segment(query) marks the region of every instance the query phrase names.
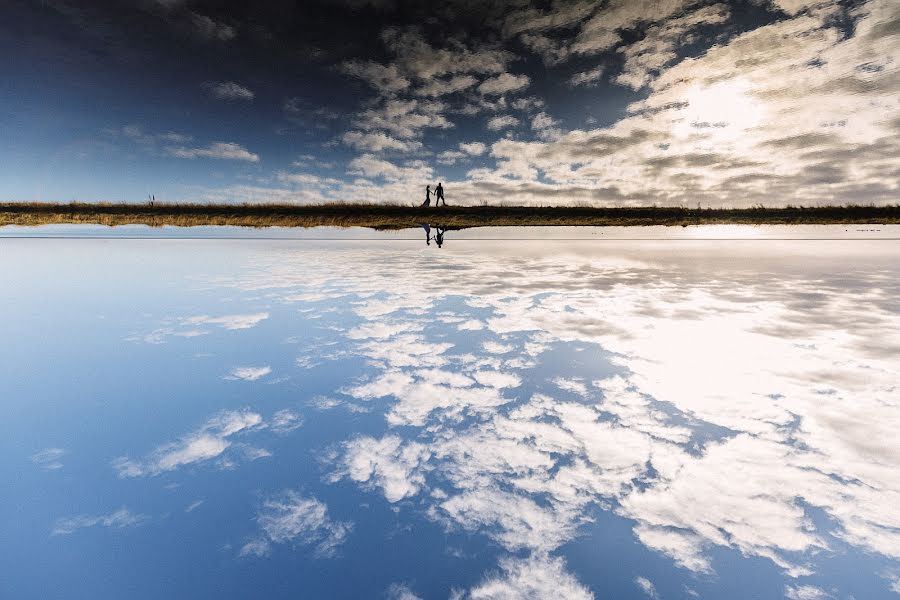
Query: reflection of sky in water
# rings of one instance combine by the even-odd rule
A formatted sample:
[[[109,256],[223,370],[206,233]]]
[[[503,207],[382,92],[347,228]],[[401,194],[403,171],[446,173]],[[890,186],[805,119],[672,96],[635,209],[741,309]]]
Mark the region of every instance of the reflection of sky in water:
[[[4,408],[0,563],[4,597],[361,597],[433,598],[582,597],[877,598],[900,591],[900,403],[899,247],[891,241],[635,241],[526,243],[456,240],[439,252],[416,241],[6,240],[2,242],[0,392]]]

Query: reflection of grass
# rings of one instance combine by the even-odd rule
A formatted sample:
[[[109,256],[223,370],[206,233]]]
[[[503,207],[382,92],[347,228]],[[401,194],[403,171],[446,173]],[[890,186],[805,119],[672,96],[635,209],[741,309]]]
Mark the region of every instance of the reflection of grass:
[[[412,227],[425,222],[456,228],[486,226],[598,226],[726,224],[816,224],[859,223],[900,224],[900,206],[846,206],[728,209],[693,209],[678,207],[546,207],[490,206],[424,208],[395,205],[360,204],[331,204],[306,206],[257,204],[232,205],[192,204],[158,204],[154,205],[83,203],[59,204],[31,203],[0,203],[0,225],[33,225],[75,223],[112,225],[141,224],[152,226],[181,226],[228,225],[254,227],[283,226],[288,227],[353,226],[389,229]]]

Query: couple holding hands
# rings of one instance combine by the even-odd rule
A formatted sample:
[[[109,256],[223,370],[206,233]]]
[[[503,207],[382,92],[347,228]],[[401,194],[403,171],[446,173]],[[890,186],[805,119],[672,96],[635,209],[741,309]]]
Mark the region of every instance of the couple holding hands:
[[[444,199],[444,193],[442,183],[439,182],[434,191],[435,199],[435,206],[439,206],[442,201],[446,207],[446,202]],[[424,207],[430,206],[431,202],[431,196],[432,192],[429,184],[426,187],[426,197],[424,201],[421,206]]]

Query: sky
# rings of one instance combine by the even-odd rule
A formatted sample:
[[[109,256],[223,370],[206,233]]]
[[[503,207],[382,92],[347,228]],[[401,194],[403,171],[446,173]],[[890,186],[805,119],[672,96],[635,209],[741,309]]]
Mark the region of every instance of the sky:
[[[0,439],[0,539],[3,598],[339,598],[487,600],[522,598],[661,600],[704,598],[817,600],[896,599],[900,593],[899,440],[900,246],[888,240],[542,240],[448,240],[443,249],[385,235],[376,240],[9,239],[0,258],[0,338],[0,376],[6,428]]]
[[[149,194],[168,202],[422,202],[426,186],[443,182],[449,203],[733,206],[802,204],[897,203],[900,168],[900,5],[890,0],[823,2],[800,0],[696,1],[457,0],[429,3],[395,0],[266,1],[126,0],[106,3],[69,0],[0,0],[0,162],[3,166],[0,201],[146,201]]]

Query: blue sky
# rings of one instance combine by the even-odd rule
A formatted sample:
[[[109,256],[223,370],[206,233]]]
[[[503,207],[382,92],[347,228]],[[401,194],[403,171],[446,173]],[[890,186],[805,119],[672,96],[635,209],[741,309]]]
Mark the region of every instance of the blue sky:
[[[112,240],[5,240],[0,291],[3,306],[0,390],[9,426],[0,440],[4,500],[0,508],[1,551],[3,595],[16,598],[181,597],[474,598],[540,597],[649,599],[782,597],[799,600],[897,597],[900,583],[896,504],[897,474],[897,249],[892,241],[551,241],[541,244],[450,239],[443,249],[394,238],[384,241]]]
[[[898,63],[897,4],[886,0],[839,2],[784,0],[721,3],[681,0],[647,3],[570,0],[545,3],[452,0],[439,6],[399,0],[253,4],[186,0],[131,0],[114,4],[13,0],[0,7],[0,76],[2,200],[92,200],[142,202],[149,193],[167,201],[280,202],[303,203],[327,201],[421,202],[425,185],[444,181],[451,203],[755,205],[897,202]]]

